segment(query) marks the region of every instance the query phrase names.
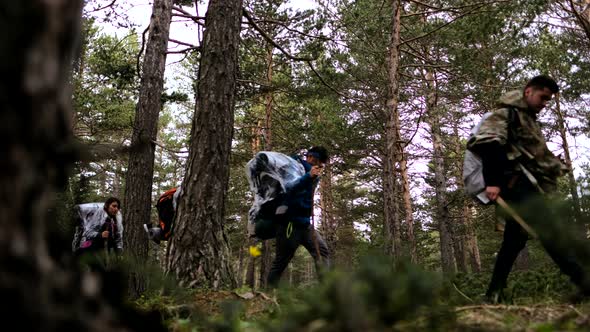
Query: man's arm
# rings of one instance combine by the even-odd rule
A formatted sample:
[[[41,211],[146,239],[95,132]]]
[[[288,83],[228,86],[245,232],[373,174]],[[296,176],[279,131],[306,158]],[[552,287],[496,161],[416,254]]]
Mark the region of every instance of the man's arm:
[[[308,173],[307,173],[295,180],[285,184],[286,190],[288,192],[293,191],[297,191],[303,188],[312,184],[312,183],[321,173],[322,168],[318,166],[313,166]]]
[[[285,184],[285,188],[287,192],[299,191],[300,190],[306,186],[311,184],[312,180],[311,174],[309,172],[293,181],[289,182]]]
[[[505,180],[504,177],[504,171],[506,168],[508,163],[508,159],[505,151],[505,147],[496,142],[494,142],[487,144],[482,144],[480,147],[482,162],[483,167],[482,172],[486,186],[486,195],[490,200],[495,201],[499,195]]]
[[[508,161],[505,149],[507,143],[508,135],[509,109],[501,109],[494,112],[489,116],[483,120],[477,131],[477,133],[470,138],[468,142],[468,149],[474,152],[482,158],[482,162],[483,168],[482,172],[486,186],[486,195],[492,202],[496,200],[504,183],[504,171],[508,165]]]

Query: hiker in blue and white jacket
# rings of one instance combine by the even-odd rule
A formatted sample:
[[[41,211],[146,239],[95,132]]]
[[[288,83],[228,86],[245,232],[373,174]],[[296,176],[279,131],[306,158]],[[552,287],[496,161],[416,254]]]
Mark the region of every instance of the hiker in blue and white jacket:
[[[102,203],[89,203],[76,205],[76,214],[78,224],[76,228],[72,245],[72,251],[78,255],[90,252],[96,252],[101,250],[114,251],[121,254],[123,247],[123,234],[122,215],[120,211],[121,206],[120,199],[113,197],[109,197],[104,204]]]
[[[316,146],[308,150],[305,160],[295,157],[303,166],[305,170],[305,174],[297,179],[286,184],[286,191],[285,204],[287,208],[286,213],[282,216],[277,216],[276,243],[276,256],[271,266],[267,281],[269,286],[276,287],[280,280],[281,275],[293,257],[299,245],[303,245],[316,262],[316,269],[328,268],[330,264],[329,252],[325,242],[310,222],[313,212],[313,204],[314,192],[319,181],[323,166],[328,160],[328,152],[324,147]]]

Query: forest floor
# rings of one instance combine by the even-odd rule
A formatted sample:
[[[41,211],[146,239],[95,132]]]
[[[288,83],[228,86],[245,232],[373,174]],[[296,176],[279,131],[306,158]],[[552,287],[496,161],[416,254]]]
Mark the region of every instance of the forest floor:
[[[476,305],[456,307],[457,319],[458,326],[462,326],[468,330],[499,331],[586,331],[590,330],[589,314],[588,308],[578,307],[571,305],[559,304],[540,304],[532,306],[512,305]]]
[[[584,305],[573,305],[552,303],[528,305],[495,305],[479,304],[459,306],[449,309],[455,313],[455,322],[450,325],[455,327],[442,329],[446,331],[537,331],[541,332],[558,331],[590,331],[590,304]],[[240,308],[240,324],[227,331],[263,331],[259,323],[269,319],[281,311],[281,306],[274,295],[261,292],[241,291],[201,291],[194,294],[193,304],[200,312],[199,316],[212,320],[227,320],[227,304],[231,303]],[[173,319],[169,321],[170,331],[206,331],[210,328],[190,329],[187,320]],[[390,331],[420,330],[421,318],[419,317],[414,321],[406,321],[393,327]],[[326,331],[322,328],[316,329],[310,324],[297,330],[304,331]]]

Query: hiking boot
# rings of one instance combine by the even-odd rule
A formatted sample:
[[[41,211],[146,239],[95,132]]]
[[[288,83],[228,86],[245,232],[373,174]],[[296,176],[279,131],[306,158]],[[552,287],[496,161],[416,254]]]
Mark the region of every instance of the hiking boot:
[[[156,227],[148,228],[148,224],[144,224],[144,230],[148,236],[149,239],[153,241],[157,244],[159,244],[162,239],[162,229],[158,227]]]

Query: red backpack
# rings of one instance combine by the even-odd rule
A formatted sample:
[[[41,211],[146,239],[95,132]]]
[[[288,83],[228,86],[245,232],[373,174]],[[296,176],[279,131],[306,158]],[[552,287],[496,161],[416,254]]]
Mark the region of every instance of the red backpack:
[[[159,225],[163,233],[162,240],[167,240],[170,238],[171,234],[172,223],[174,219],[175,211],[173,201],[173,197],[177,190],[176,186],[175,188],[170,189],[161,195],[158,200],[156,206],[158,213],[159,221]]]

